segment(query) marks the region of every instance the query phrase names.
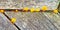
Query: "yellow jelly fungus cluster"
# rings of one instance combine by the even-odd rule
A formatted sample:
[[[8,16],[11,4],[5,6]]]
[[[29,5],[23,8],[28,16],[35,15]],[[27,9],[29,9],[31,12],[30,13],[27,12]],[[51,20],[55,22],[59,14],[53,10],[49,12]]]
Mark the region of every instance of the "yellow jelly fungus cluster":
[[[40,11],[40,8],[36,8],[35,11],[38,12]]]
[[[47,6],[43,6],[42,9],[42,11],[46,11],[48,9]]]
[[[16,22],[16,18],[11,18],[11,22],[14,23]]]
[[[15,10],[15,12],[18,12],[18,10]]]
[[[33,8],[33,7],[29,10],[30,9],[28,7],[24,7],[22,11],[24,12],[25,10],[27,13],[28,10],[31,12],[40,12],[40,8]],[[41,10],[44,12],[44,11],[48,10],[48,7],[46,6],[42,6]],[[56,9],[51,11],[55,12],[53,13],[58,13],[58,11],[60,10]],[[11,22],[15,22],[17,20],[14,18],[12,18]],[[5,12],[5,10],[0,10],[1,13]],[[17,10],[14,10],[16,12],[20,11],[16,9]],[[13,11],[13,10],[12,10],[12,11]]]
[[[34,12],[35,10],[36,9],[32,8],[31,7],[30,12]]]
[[[31,7],[30,12],[35,12],[33,11],[38,12],[40,11],[40,8],[35,8],[37,9],[32,8]]]
[[[58,13],[58,9],[56,9],[52,11],[55,13]]]
[[[37,11],[36,12],[40,11],[40,8],[35,8],[37,9],[31,8],[30,11],[31,12]],[[28,11],[30,9],[28,7],[24,7],[23,9],[24,11]]]
[[[4,10],[0,10],[1,13],[4,13]]]
[[[28,7],[24,7],[23,10],[28,11],[30,9]]]

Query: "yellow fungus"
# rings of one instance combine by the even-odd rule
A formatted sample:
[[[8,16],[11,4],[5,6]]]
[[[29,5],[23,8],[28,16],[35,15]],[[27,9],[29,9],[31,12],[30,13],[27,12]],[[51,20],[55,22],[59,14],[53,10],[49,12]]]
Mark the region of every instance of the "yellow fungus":
[[[24,11],[28,11],[30,9],[28,7],[24,7],[23,9]]]
[[[16,18],[11,18],[11,22],[14,23],[16,22]]]
[[[40,11],[40,8],[36,8],[35,11],[38,12]]]
[[[46,11],[48,9],[47,6],[43,6],[42,9],[44,11]]]
[[[0,12],[2,12],[3,14],[4,10],[0,10]]]
[[[58,9],[56,9],[52,11],[55,13],[58,13]]]
[[[30,12],[34,12],[35,10],[36,9],[32,8],[31,7]]]
[[[15,12],[18,12],[18,10],[15,10]]]

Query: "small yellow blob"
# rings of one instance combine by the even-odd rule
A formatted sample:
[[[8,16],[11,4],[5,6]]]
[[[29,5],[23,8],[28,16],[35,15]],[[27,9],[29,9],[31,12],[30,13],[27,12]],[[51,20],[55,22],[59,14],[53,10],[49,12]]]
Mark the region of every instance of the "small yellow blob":
[[[30,9],[28,7],[24,7],[23,10],[28,11]]]
[[[18,12],[18,10],[15,10],[15,12]]]
[[[12,18],[11,21],[13,23],[17,22],[16,21],[16,18]]]
[[[35,11],[38,12],[40,11],[40,8],[36,8]]]
[[[58,9],[56,9],[52,11],[55,13],[58,13]]]
[[[2,12],[3,14],[4,10],[0,10],[0,12]]]
[[[35,10],[36,9],[32,8],[31,7],[30,12],[34,12]]]
[[[47,6],[43,6],[42,9],[44,11],[48,10]]]

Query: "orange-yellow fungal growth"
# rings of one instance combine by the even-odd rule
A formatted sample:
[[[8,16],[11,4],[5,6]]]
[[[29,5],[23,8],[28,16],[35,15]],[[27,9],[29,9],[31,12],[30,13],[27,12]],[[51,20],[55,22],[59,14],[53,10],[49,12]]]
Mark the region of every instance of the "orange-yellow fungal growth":
[[[16,22],[16,18],[11,18],[11,22],[14,23]]]
[[[24,7],[23,9],[24,11],[28,11],[30,9],[28,7]]]
[[[47,6],[43,6],[42,9],[42,11],[44,11],[48,10],[48,7]]]
[[[31,7],[30,12],[34,12],[35,10],[36,9],[32,8]]]
[[[36,8],[35,11],[38,12],[40,11],[40,8]]]
[[[18,12],[18,10],[15,10],[15,12]]]
[[[52,11],[55,13],[58,13],[58,9],[56,9]]]
[[[3,11],[5,10],[0,10],[1,13],[5,12]]]

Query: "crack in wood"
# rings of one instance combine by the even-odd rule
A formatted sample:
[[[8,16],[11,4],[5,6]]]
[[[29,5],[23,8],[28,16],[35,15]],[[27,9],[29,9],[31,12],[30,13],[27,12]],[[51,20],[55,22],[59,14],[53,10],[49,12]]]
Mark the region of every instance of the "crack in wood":
[[[14,22],[14,26],[19,30],[22,30],[17,26]],[[11,20],[4,12],[3,14],[11,21]]]

